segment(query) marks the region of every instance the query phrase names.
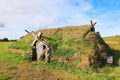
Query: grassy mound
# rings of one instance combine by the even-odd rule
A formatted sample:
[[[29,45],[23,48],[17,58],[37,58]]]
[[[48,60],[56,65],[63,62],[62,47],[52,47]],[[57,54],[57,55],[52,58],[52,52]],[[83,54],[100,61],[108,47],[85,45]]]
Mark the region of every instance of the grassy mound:
[[[106,56],[108,56],[110,49],[108,45],[102,39],[99,34],[95,32],[91,32],[91,26],[89,25],[84,25],[80,26],[72,26],[61,28],[50,29],[40,30],[33,33],[37,34],[39,31],[43,33],[43,34],[42,38],[47,41],[47,43],[51,46],[52,50],[52,54],[51,59],[52,57],[51,61],[56,62],[61,62],[68,65],[71,65],[83,67],[87,67],[91,65],[91,64],[94,65],[98,66],[99,65],[103,65],[102,59],[103,60],[104,58],[104,64],[106,64]],[[15,43],[8,47],[10,48],[19,49],[27,51],[29,49],[32,42],[34,38],[31,34],[26,34],[28,35],[24,36],[19,40]],[[97,56],[95,55],[99,56],[100,61],[98,61],[98,58],[94,58]],[[104,54],[105,52],[105,59],[102,55],[102,53]],[[104,48],[101,50],[102,46]],[[96,47],[97,45],[97,49]]]

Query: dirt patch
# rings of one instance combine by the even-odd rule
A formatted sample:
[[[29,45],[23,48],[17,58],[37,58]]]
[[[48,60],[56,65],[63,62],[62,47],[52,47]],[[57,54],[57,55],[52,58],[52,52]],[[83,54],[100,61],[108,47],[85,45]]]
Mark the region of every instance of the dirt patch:
[[[60,70],[50,69],[38,67],[35,68],[30,65],[29,64],[29,63],[24,61],[24,62],[19,63],[19,64],[15,62],[16,63],[12,62],[8,62],[0,63],[1,70],[0,71],[1,72],[5,74],[6,75],[11,76],[13,77],[9,80],[72,80],[70,79],[75,80],[75,77],[70,74],[70,73]]]

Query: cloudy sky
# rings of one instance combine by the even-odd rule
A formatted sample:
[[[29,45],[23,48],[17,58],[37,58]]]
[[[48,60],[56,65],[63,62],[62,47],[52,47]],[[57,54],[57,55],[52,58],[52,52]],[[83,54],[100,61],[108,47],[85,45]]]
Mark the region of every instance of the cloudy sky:
[[[89,24],[89,21],[92,20],[97,22],[96,26],[96,30],[100,32],[102,36],[109,36],[116,35],[120,35],[120,0],[0,0],[0,38],[2,38],[6,37],[10,39],[17,39],[22,36],[26,34],[27,33],[23,30],[27,29],[31,31],[35,31],[41,29],[57,27],[60,27],[72,25],[78,25]]]

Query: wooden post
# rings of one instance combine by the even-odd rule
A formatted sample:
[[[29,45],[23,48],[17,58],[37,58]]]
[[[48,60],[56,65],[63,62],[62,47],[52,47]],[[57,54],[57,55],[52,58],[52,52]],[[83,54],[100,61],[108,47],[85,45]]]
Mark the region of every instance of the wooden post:
[[[93,22],[94,21],[90,20],[91,26],[91,31],[95,31],[95,27],[94,27],[97,22],[93,23]]]
[[[35,44],[37,40],[39,40],[40,37],[41,39],[42,33],[40,32],[39,31],[38,35],[35,35],[33,32],[32,35],[34,36],[34,40],[31,46],[35,46],[33,45]]]
[[[37,38],[41,38],[42,34],[40,31],[37,36],[39,37]]]

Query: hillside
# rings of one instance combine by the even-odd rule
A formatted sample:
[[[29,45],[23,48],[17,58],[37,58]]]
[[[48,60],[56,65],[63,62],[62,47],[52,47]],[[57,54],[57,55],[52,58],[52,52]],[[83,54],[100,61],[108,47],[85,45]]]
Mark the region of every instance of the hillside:
[[[62,28],[49,29],[41,30],[34,32],[36,35],[38,32],[42,32],[43,34],[42,38],[51,46],[52,52],[51,61],[56,62],[62,62],[68,65],[72,65],[82,67],[87,67],[92,65],[93,66],[101,66],[106,64],[107,62],[106,63],[107,56],[112,55],[110,47],[107,45],[101,37],[100,34],[94,31],[91,31],[92,29],[91,25],[83,25],[81,26],[70,26]],[[31,34],[27,34],[27,35],[23,37],[15,43],[10,46],[9,48],[19,49],[27,51],[30,47],[30,45],[32,42],[34,38]]]

